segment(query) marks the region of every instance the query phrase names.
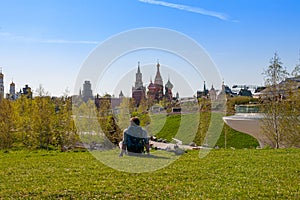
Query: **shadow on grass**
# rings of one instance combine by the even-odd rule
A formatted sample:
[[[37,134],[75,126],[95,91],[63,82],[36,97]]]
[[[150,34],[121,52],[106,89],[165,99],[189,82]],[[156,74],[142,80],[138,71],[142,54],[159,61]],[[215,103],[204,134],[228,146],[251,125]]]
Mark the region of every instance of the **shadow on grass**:
[[[129,153],[124,155],[125,156],[131,156],[143,158],[147,158],[160,159],[170,159],[170,157],[163,156],[150,154],[146,154],[134,153]]]
[[[119,171],[127,172],[132,173],[141,173],[155,171],[163,168],[169,165],[180,157],[176,155],[172,152],[160,151],[153,151],[150,155],[144,154],[139,154],[123,155],[123,157],[119,157],[119,150],[117,149],[107,151],[94,151],[90,152],[95,158],[101,162],[109,167]]]

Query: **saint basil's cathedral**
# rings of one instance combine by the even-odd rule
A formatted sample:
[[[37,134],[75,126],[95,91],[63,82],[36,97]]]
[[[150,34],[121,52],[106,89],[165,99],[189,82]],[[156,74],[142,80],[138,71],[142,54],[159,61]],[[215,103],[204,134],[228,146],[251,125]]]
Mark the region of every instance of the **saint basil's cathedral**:
[[[168,80],[165,86],[165,93],[164,91],[163,82],[160,71],[160,65],[158,62],[156,66],[158,68],[157,69],[154,81],[150,80],[150,83],[147,88],[148,90],[146,93],[146,87],[143,86],[142,75],[140,68],[140,63],[138,63],[138,69],[137,69],[135,85],[132,88],[132,97],[135,101],[137,107],[140,103],[142,99],[146,99],[151,100],[154,102],[158,102],[164,98],[170,101],[174,98],[173,97],[172,93],[173,85],[168,78]]]

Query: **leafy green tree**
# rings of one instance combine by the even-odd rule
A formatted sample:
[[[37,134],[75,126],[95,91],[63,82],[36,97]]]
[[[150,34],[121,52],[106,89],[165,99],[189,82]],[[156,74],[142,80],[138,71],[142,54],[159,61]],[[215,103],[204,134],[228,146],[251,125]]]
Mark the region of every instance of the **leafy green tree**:
[[[74,121],[72,117],[72,105],[71,98],[64,96],[65,97],[58,98],[54,100],[55,106],[55,112],[53,120],[53,145],[57,146],[58,147],[63,151],[67,150],[75,145],[75,143],[79,141]]]
[[[98,120],[100,124],[101,130],[102,128],[103,133],[107,133],[106,127],[107,127],[108,120],[108,116],[111,116],[112,114],[111,104],[110,99],[109,97],[105,98],[102,98],[100,102],[100,107],[98,109]]]
[[[121,103],[119,107],[119,113],[115,116],[117,116],[117,124],[121,130],[122,130],[126,129],[129,125],[130,124],[129,122],[131,117],[130,108],[130,98],[123,98]]]
[[[108,148],[112,148],[113,144],[117,144],[121,139],[122,135],[121,134],[121,130],[118,125],[117,122],[116,118],[111,107],[111,96],[109,95],[105,95],[105,97],[101,98],[99,107],[97,111],[98,113],[98,122],[100,125],[101,129],[101,133],[103,136],[103,144]]]
[[[293,70],[291,74],[292,77],[296,77],[300,76],[300,64],[297,64]]]
[[[37,137],[34,131],[34,123],[36,123],[32,119],[34,112],[35,106],[35,102],[31,98],[27,98],[27,96],[25,95],[20,95],[22,96],[15,101],[17,113],[19,114],[19,120],[17,120],[17,128],[21,143],[27,148],[36,148],[38,141],[37,142]]]
[[[16,114],[13,103],[6,99],[1,99],[0,102],[0,148],[5,149],[7,148],[11,148],[13,144],[15,142],[16,122],[15,124]]]
[[[11,101],[4,99],[0,104],[1,109],[0,112],[0,138],[1,143],[0,148],[4,147],[9,148],[13,146],[20,147],[25,147],[30,149],[41,148],[49,149],[52,148],[62,148],[66,145],[71,146],[78,140],[78,136],[77,136],[73,118],[72,119],[71,99],[66,97],[58,98],[50,98],[40,84],[40,86],[37,92],[38,96],[34,97],[33,99],[29,98],[25,95],[21,95],[16,101]]]
[[[199,100],[198,98],[199,109],[200,107],[199,114],[200,116],[199,121],[198,128],[197,132],[193,141],[194,142],[198,145],[202,145],[206,142],[204,140],[206,136],[210,124],[211,118],[211,103],[210,99],[200,98]]]
[[[268,86],[278,86],[281,81],[285,80],[288,76],[289,75],[285,67],[282,66],[283,63],[281,62],[279,57],[277,53],[275,53],[273,58],[272,59],[271,57],[270,64],[267,68],[263,73],[265,76],[265,85]],[[273,90],[269,91],[275,94],[277,94],[274,92],[278,92],[277,87],[272,87]],[[276,95],[273,95],[275,99],[276,99]]]
[[[299,65],[297,65],[294,69],[291,74],[292,76],[284,81],[284,98],[279,102],[283,105],[281,111],[280,126],[281,130],[284,134],[282,136],[282,142],[285,147],[300,147],[300,91],[300,85],[298,81],[299,80],[300,70]]]
[[[148,109],[149,107],[146,100],[144,99],[142,99],[139,106],[137,110],[138,116],[140,120],[141,124],[140,125],[144,127],[149,125],[151,121],[150,117],[148,113]]]
[[[53,118],[55,114],[55,106],[50,97],[46,96],[45,97],[41,96],[40,96],[33,98],[33,102],[34,101],[36,106],[35,107],[32,118],[34,121],[34,130],[37,135],[38,138],[39,148],[44,148],[48,150],[49,146],[52,142],[54,137],[52,133],[53,127]]]
[[[298,91],[294,91],[289,97],[281,102],[282,106],[281,107],[281,114],[279,120],[279,128],[282,134],[280,140],[281,138],[280,144],[285,147],[300,147],[300,117],[299,119],[300,113],[300,94],[299,89]]]
[[[287,116],[285,111],[286,105],[283,100],[283,91],[286,89],[284,84],[279,84],[287,78],[288,74],[286,70],[282,65],[279,57],[276,52],[274,56],[271,60],[270,64],[264,72],[265,78],[265,84],[267,88],[265,91],[265,98],[263,104],[263,111],[265,115],[263,122],[263,130],[267,137],[269,137],[272,142],[273,140],[273,147],[280,148],[280,146],[284,137],[284,130],[282,120]]]
[[[108,116],[107,119],[106,130],[105,130],[107,138],[113,143],[113,144],[118,145],[118,144],[122,139],[122,131],[117,124],[115,118],[112,116]]]
[[[169,104],[170,106],[170,101],[168,99],[164,98],[162,98],[159,102],[160,105],[165,108],[168,108]]]

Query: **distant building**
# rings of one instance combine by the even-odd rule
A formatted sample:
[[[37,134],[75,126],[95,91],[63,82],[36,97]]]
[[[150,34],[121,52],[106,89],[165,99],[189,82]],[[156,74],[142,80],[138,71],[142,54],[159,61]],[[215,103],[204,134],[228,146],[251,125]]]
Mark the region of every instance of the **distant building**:
[[[158,62],[156,66],[157,68],[157,70],[156,75],[154,81],[154,83],[153,84],[151,80],[150,83],[148,87],[148,92],[147,94],[148,98],[158,102],[158,101],[162,99],[164,95],[163,92],[163,81],[160,72],[160,65]]]
[[[28,98],[32,98],[32,92],[31,88],[27,85],[25,85],[24,89],[23,87],[23,92],[21,94],[26,96]]]
[[[217,90],[215,90],[215,88],[213,86],[212,84],[212,86],[208,93],[209,93],[209,96],[212,101],[216,100],[217,98]]]
[[[179,99],[179,93],[177,91],[175,99]]]
[[[225,85],[223,81],[222,86],[221,94],[225,94],[234,97],[232,96],[237,96],[237,93],[232,92],[232,91],[229,86]]]
[[[204,82],[203,91],[197,91],[197,98],[207,98],[209,93],[209,92],[206,88],[206,84],[204,80]]]
[[[150,84],[148,86],[147,98],[150,99],[155,100],[156,98],[156,94],[155,96],[156,92],[156,88],[152,81],[152,79],[150,79]]]
[[[161,77],[160,69],[160,65],[158,62],[156,66],[157,68],[154,84],[150,78],[150,83],[148,86],[147,98],[150,99],[151,99],[155,102],[158,102],[164,98],[170,101],[174,100],[173,99],[172,88],[173,90],[173,85],[170,81],[170,77],[168,80],[165,86],[165,94],[163,90],[164,89],[162,75]]]
[[[16,95],[15,94],[15,84],[13,81],[10,85],[10,90],[9,94],[12,96]]]
[[[10,100],[16,100],[18,96],[15,91],[15,83],[13,82],[11,82],[10,87],[9,93],[8,93],[6,98]]]
[[[170,81],[170,80],[169,78],[165,86],[165,98],[169,100],[170,102],[173,98],[172,92],[173,86],[173,85]]]
[[[132,97],[135,101],[135,105],[138,107],[142,99],[146,99],[151,100],[154,102],[158,102],[164,98],[165,98],[170,101],[174,100],[173,99],[172,88],[173,90],[173,85],[170,81],[170,79],[168,79],[168,81],[166,85],[165,86],[165,94],[164,91],[163,80],[160,71],[160,65],[157,61],[157,66],[156,64],[157,69],[154,81],[154,84],[150,78],[150,83],[147,88],[148,90],[146,94],[146,87],[143,86],[142,75],[140,68],[140,63],[138,63],[138,69],[137,69],[135,85],[132,89]]]
[[[249,89],[245,88],[243,88],[239,91],[238,95],[241,96],[243,96],[252,97],[252,93]]]
[[[108,112],[111,114],[112,113],[117,114],[118,112],[118,108],[122,102],[124,98],[123,92],[121,91],[119,95],[119,98],[113,97],[111,95],[107,94],[102,97],[101,98],[99,94],[96,95],[95,100],[95,104],[98,110],[99,109],[100,109],[102,104],[105,104],[109,106]]]
[[[146,88],[143,86],[142,75],[141,71],[140,70],[140,63],[138,63],[138,69],[137,69],[135,85],[136,86],[132,87],[132,97],[135,101],[135,105],[138,107],[142,99],[145,99]]]
[[[80,95],[83,101],[86,102],[89,100],[94,99],[93,94],[91,87],[91,85],[90,81],[85,81],[83,85],[83,88],[82,93],[80,90]]]
[[[122,98],[120,99],[124,98],[124,95],[121,89],[119,96],[119,98]]]
[[[269,86],[265,88],[261,88],[260,87],[261,91],[256,93],[255,96],[255,98],[259,98],[263,100],[267,100],[267,101],[272,97],[276,96],[281,99],[284,99],[289,97],[292,93],[300,91],[300,74],[299,76],[287,78],[283,81],[279,83],[276,87],[276,89],[274,89],[274,86]]]

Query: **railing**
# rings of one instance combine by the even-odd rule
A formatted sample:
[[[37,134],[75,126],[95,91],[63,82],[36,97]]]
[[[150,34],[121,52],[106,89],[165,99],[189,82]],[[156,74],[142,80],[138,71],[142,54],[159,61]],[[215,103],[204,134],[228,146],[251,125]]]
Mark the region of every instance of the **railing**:
[[[236,113],[259,113],[260,111],[260,109],[258,105],[235,105],[235,109]]]

